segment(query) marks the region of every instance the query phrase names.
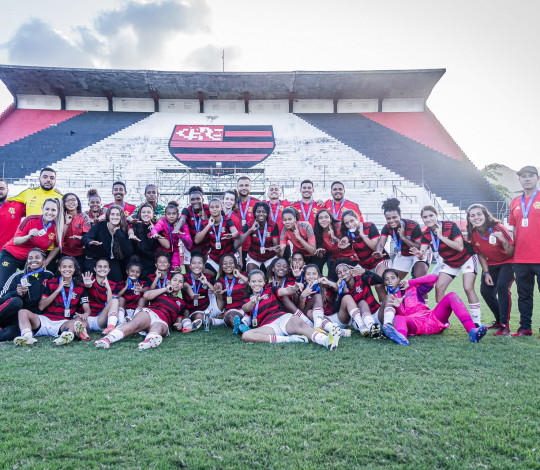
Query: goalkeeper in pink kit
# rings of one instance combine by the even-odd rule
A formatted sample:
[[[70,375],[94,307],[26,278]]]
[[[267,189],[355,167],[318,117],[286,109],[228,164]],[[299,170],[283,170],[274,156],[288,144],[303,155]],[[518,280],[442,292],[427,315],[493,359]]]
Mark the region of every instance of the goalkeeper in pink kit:
[[[487,327],[483,324],[477,329],[464,303],[456,293],[452,292],[445,295],[433,310],[430,310],[424,299],[424,295],[431,290],[437,281],[437,274],[430,274],[414,279],[400,281],[398,272],[392,269],[388,269],[382,274],[388,294],[384,304],[382,327],[384,334],[390,339],[401,345],[409,345],[408,336],[429,335],[441,333],[444,329],[450,327],[448,320],[453,312],[460,321],[467,332],[471,342],[478,342],[487,332]]]

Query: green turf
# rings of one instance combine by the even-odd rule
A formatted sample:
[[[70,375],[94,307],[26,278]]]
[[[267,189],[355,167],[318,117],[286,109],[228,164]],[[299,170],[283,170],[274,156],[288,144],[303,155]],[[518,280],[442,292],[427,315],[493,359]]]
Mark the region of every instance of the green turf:
[[[225,327],[186,335],[174,332],[157,350],[139,352],[136,347],[140,336],[117,343],[108,351],[78,342],[62,347],[53,347],[50,338],[40,338],[37,348],[18,348],[10,344],[1,344],[2,376],[0,435],[0,468],[266,468],[277,469],[288,468],[540,468],[540,437],[539,377],[540,341],[538,337],[540,296],[535,291],[534,337],[496,338],[490,333],[478,344],[472,344],[455,316],[450,329],[437,336],[412,338],[410,347],[401,347],[387,340],[368,340],[357,335],[341,341],[339,349],[332,353],[314,344],[245,345]],[[459,279],[450,287],[462,294]],[[491,321],[491,315],[484,306],[484,321]],[[515,312],[511,324],[515,331],[518,317]]]

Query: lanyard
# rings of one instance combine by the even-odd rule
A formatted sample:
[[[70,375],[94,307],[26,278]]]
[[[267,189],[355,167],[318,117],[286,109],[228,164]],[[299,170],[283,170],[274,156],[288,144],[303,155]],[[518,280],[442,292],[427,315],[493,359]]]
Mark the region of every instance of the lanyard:
[[[212,226],[212,229],[214,233],[216,241],[216,244],[220,243],[221,238],[222,234],[223,220],[223,218],[221,218],[218,230],[218,234],[217,232],[216,234],[215,225]]]
[[[127,281],[127,285],[126,289],[128,290],[132,290],[135,286],[134,282],[133,282],[132,278],[128,277]],[[135,281],[136,283],[136,280]]]
[[[264,230],[262,236],[261,235],[260,229],[257,230],[260,243],[261,247],[264,247],[265,245],[266,236],[267,232],[267,222],[265,222]]]
[[[228,214],[226,214],[226,218],[229,219],[231,218],[233,211],[232,207]]]
[[[345,281],[342,278],[338,283],[338,294],[342,294],[344,293],[344,289],[346,285]]]
[[[332,202],[332,209],[333,217],[338,220],[338,216],[342,209],[345,203],[345,198],[340,205],[338,210],[336,213],[335,208],[335,203],[333,199]]]
[[[489,240],[489,236],[487,237],[482,236],[480,233],[481,232],[478,232],[479,236],[484,240]],[[493,231],[490,227],[488,230],[490,235],[494,234],[493,233]]]
[[[287,280],[287,278],[284,278],[281,284],[281,288],[284,288],[285,286],[285,284]],[[276,280],[274,280],[274,285],[278,285],[276,283]]]
[[[247,221],[247,216],[249,209],[250,202],[250,198],[249,196],[246,202],[246,208],[247,209],[243,210],[241,201],[239,201],[239,209],[241,214],[241,218],[243,221]]]
[[[277,223],[277,219],[279,214],[280,205],[280,201],[278,201],[275,213],[273,213],[271,203],[270,204],[270,212],[272,220],[272,221]]]
[[[523,194],[521,199],[521,203],[522,213],[524,219],[528,219],[528,215],[532,204],[538,192],[538,189],[536,189],[533,194],[532,194],[526,207],[525,206],[525,195]]]
[[[190,273],[190,274],[192,281],[192,289],[195,295],[198,295],[202,283],[200,282],[202,281],[195,281],[194,277],[192,273]],[[198,282],[198,286],[197,284]]]
[[[172,248],[173,241],[172,232],[172,226],[167,221],[167,225],[171,247]]]
[[[43,267],[35,271],[31,272],[30,272],[22,276],[21,279],[26,279],[31,276],[36,275],[41,272],[45,270],[44,269]]]
[[[440,239],[436,236],[432,230],[430,229],[431,236],[432,238],[432,242],[434,249],[435,252],[438,252],[439,250],[440,243]]]
[[[393,229],[393,238],[398,251],[401,251],[402,244],[403,240],[400,238],[398,238],[397,229]],[[400,221],[400,225],[401,223],[403,221]],[[398,241],[399,239],[399,243]]]
[[[306,215],[306,212],[304,208],[304,204],[303,201],[300,201],[300,207],[305,221],[309,222],[309,218],[310,218],[313,206],[314,201],[311,201],[310,205]]]
[[[43,215],[41,218],[41,223],[42,221],[43,228],[45,231],[46,232],[51,226],[53,222],[54,221],[51,221],[47,224],[49,225],[45,225],[43,218]],[[529,206],[530,208],[530,203]]]
[[[195,226],[195,229],[197,233],[200,232],[202,221],[202,216],[198,219],[193,210],[192,209],[192,213]],[[204,207],[203,210],[204,212]]]
[[[230,284],[230,288],[229,285],[229,283],[227,278],[225,275],[224,279],[226,288],[227,295],[228,297],[232,297],[232,293],[237,279],[236,277],[233,277],[233,279]]]
[[[255,304],[252,310],[252,317],[254,321],[255,319],[255,325],[258,313],[259,307],[259,302],[261,301],[257,301],[256,306]]]
[[[65,291],[64,287],[62,290],[62,295],[64,307],[65,310],[69,310],[73,292],[74,284],[73,279],[71,282],[68,296],[66,297]],[[60,277],[60,283],[63,283],[62,277]]]
[[[162,288],[166,286],[166,282],[168,277],[168,272],[165,276],[165,278],[163,280],[159,279],[158,280],[157,284],[158,288]]]
[[[356,235],[355,234],[356,230],[348,230],[348,237],[350,241],[354,241],[356,239]]]
[[[400,289],[399,285],[394,288],[391,286],[387,286],[387,289],[388,293],[393,294],[394,294],[400,291]]]

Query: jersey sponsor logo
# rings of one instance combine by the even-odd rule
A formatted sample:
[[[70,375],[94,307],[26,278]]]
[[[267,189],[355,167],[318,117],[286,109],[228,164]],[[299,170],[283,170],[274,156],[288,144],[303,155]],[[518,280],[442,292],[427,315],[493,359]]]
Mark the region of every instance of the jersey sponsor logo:
[[[236,125],[186,125],[180,124],[175,126],[169,142],[170,153],[180,162],[192,168],[215,168],[219,166],[224,169],[238,167],[249,168],[264,160],[273,152],[275,145],[273,126],[251,125],[242,126]]]
[[[534,203],[533,206],[536,209],[540,209],[540,201],[539,203],[538,201]]]

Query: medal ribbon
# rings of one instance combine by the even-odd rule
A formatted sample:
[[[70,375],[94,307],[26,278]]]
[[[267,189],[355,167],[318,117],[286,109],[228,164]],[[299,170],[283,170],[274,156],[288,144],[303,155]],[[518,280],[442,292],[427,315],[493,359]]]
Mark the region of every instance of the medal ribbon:
[[[538,189],[536,189],[533,194],[532,194],[526,207],[525,206],[525,195],[523,194],[521,199],[521,203],[522,213],[524,219],[528,219],[528,215],[533,202],[538,192]]]
[[[70,309],[70,304],[72,297],[74,285],[74,281],[72,279],[70,286],[68,295],[66,298],[65,289],[64,287],[62,290],[62,295],[64,307],[65,311]],[[63,283],[62,277],[60,277],[59,283]]]

